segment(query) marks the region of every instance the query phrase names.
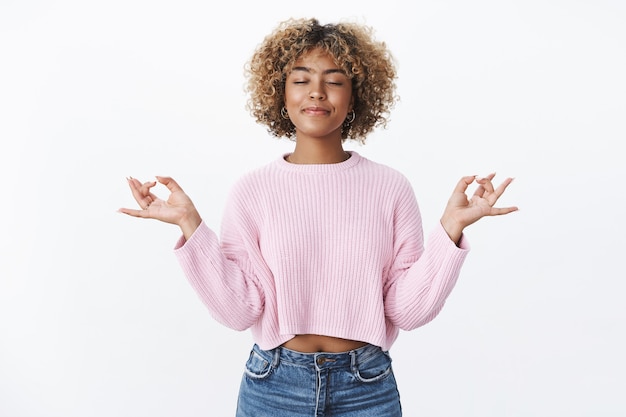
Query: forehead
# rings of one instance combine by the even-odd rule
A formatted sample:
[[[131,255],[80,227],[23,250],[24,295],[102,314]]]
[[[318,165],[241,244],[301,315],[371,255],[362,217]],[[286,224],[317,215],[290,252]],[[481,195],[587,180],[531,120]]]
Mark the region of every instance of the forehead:
[[[327,69],[330,68],[341,68],[336,64],[335,60],[331,54],[319,48],[315,48],[300,55],[293,63],[292,67],[321,68]]]

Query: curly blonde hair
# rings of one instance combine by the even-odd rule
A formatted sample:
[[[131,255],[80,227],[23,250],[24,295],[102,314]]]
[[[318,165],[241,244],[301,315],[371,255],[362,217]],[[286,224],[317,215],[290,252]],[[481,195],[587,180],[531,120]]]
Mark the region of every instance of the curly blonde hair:
[[[309,19],[290,19],[282,22],[256,49],[253,55],[245,67],[245,74],[247,79],[246,90],[249,94],[247,108],[259,124],[265,125],[273,136],[295,140],[295,127],[290,120],[281,117],[281,110],[285,104],[285,81],[296,60],[304,54],[315,48],[320,48],[330,54],[338,66],[343,69],[352,82],[355,118],[351,123],[345,123],[342,132],[342,139],[353,139],[363,143],[367,135],[377,126],[386,127],[390,111],[397,99],[395,94],[397,73],[392,56],[385,43],[374,40],[372,28],[354,23],[320,24],[316,18]]]

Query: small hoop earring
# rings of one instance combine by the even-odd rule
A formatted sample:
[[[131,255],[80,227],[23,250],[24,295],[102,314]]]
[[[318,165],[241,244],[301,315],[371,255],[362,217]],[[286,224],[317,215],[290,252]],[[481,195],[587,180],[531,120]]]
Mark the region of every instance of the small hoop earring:
[[[351,111],[346,118],[345,123],[349,125],[350,124],[355,120],[356,115],[354,110],[351,110]]]
[[[282,107],[280,111],[281,116],[285,119],[289,119],[289,116],[287,111],[285,107]]]

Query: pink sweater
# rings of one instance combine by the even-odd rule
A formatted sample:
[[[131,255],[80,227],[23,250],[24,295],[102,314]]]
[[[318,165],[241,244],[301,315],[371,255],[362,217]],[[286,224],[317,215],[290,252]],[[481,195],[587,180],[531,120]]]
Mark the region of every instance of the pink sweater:
[[[396,339],[400,329],[411,330],[428,323],[440,312],[458,277],[461,267],[469,249],[464,237],[457,248],[440,225],[431,233],[425,247],[419,210],[410,182],[397,171],[351,152],[351,157],[343,163],[312,165],[291,164],[281,158],[244,176],[234,186],[225,211],[220,238],[203,222],[187,242],[183,237],[176,244],[175,253],[189,281],[214,318],[228,327],[239,330],[251,328],[254,340],[263,349],[274,348],[298,334],[318,334],[368,342],[388,350]]]

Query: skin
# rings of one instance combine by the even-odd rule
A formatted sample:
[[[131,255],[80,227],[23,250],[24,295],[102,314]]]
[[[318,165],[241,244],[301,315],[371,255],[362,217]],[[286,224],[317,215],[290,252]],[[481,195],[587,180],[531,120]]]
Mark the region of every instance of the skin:
[[[348,156],[343,148],[341,133],[342,126],[348,114],[352,110],[353,100],[351,81],[326,53],[317,50],[313,50],[295,62],[293,70],[287,77],[285,87],[285,105],[290,119],[296,128],[296,145],[294,151],[288,158],[288,162],[303,164],[321,164],[343,162]]]
[[[341,135],[342,126],[354,103],[351,82],[328,55],[318,50],[313,50],[299,59],[295,64],[294,69],[286,78],[285,93],[285,106],[290,119],[296,128],[296,143],[294,151],[287,158],[287,162],[299,164],[328,164],[342,162],[350,156],[344,151]],[[202,220],[192,201],[175,180],[169,177],[156,176],[156,181],[142,182],[133,178],[128,178],[128,183],[134,198],[142,209],[120,208],[119,212],[138,218],[154,219],[179,226],[185,238],[190,238]],[[440,221],[451,240],[458,244],[465,228],[484,217],[504,215],[518,210],[515,206],[498,208],[494,206],[513,179],[507,178],[495,188],[492,182],[496,173],[480,178],[474,175],[462,177],[456,185],[447,203]],[[285,343],[283,347],[302,352],[343,352],[363,346],[364,342],[319,335],[298,335]],[[170,193],[166,201],[158,197],[151,190],[158,184],[164,185]],[[468,187],[473,184],[478,185],[470,198],[467,194]]]

